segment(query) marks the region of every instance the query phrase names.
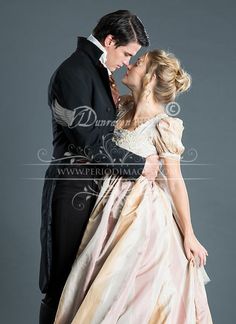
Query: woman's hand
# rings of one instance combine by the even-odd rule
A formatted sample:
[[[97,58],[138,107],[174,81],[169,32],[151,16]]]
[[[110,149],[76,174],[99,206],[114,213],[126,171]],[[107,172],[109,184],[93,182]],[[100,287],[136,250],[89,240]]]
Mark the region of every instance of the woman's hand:
[[[207,251],[200,243],[197,239],[194,234],[189,234],[184,236],[184,247],[187,258],[195,264],[195,260],[194,259],[195,257],[199,257],[199,267],[206,265],[206,256],[208,256],[208,252]]]

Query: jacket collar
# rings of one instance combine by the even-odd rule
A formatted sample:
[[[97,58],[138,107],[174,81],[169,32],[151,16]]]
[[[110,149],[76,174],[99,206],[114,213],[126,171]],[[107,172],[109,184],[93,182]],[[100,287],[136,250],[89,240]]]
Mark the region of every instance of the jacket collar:
[[[95,44],[88,40],[84,37],[78,37],[77,44],[77,50],[81,50],[87,54],[97,66],[97,64],[101,62],[99,60],[103,52],[103,51],[95,45]]]
[[[107,90],[107,92],[110,98],[113,105],[115,111],[115,104],[113,100],[111,91],[110,86],[108,71],[100,62],[100,58],[103,53],[103,51],[93,43],[86,38],[84,37],[78,37],[77,47],[76,51],[81,50],[88,55],[93,62],[96,67]]]
[[[111,72],[106,65],[107,56],[107,52],[104,46],[91,34],[91,36],[90,34],[88,38],[87,36],[87,40],[88,40],[94,44],[99,48],[101,49],[103,53],[102,54],[99,59],[102,64],[107,70],[109,75],[113,74]]]

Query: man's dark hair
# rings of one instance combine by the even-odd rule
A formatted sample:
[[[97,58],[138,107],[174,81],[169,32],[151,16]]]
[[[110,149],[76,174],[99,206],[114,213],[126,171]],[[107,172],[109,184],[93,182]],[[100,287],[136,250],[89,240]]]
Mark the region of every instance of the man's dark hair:
[[[100,19],[96,27],[94,28],[93,33],[94,37],[98,39],[102,44],[105,39],[107,35],[111,34],[114,38],[116,47],[121,46],[125,46],[131,42],[136,42],[140,45],[145,47],[149,45],[149,41],[148,36],[143,25],[141,21],[138,17],[127,10],[119,10],[114,12],[113,12],[106,15],[101,18]]]

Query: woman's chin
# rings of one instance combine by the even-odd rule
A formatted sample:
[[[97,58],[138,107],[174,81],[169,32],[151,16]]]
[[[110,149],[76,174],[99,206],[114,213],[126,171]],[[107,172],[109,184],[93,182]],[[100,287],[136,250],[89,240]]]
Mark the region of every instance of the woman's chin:
[[[128,86],[128,81],[126,76],[125,75],[121,81],[124,85]]]

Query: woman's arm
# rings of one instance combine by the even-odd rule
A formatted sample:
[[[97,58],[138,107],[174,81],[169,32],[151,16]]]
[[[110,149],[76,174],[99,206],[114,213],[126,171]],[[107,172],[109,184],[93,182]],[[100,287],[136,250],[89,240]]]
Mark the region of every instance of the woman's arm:
[[[200,260],[200,265],[206,264],[206,255],[208,255],[207,251],[198,241],[195,236],[193,228],[191,223],[190,208],[188,195],[184,180],[182,176],[180,164],[180,160],[172,158],[162,157],[163,164],[167,180],[169,191],[178,215],[179,225],[181,230],[184,237],[184,245],[186,254],[189,261],[193,256],[199,256]]]
[[[182,232],[184,236],[189,234],[193,234],[193,230],[191,222],[190,211],[189,200],[187,191],[184,180],[182,176],[180,165],[180,161],[176,159],[170,158],[162,158],[165,171],[167,178],[168,187],[174,204],[177,212],[179,216],[180,224],[179,224]]]

